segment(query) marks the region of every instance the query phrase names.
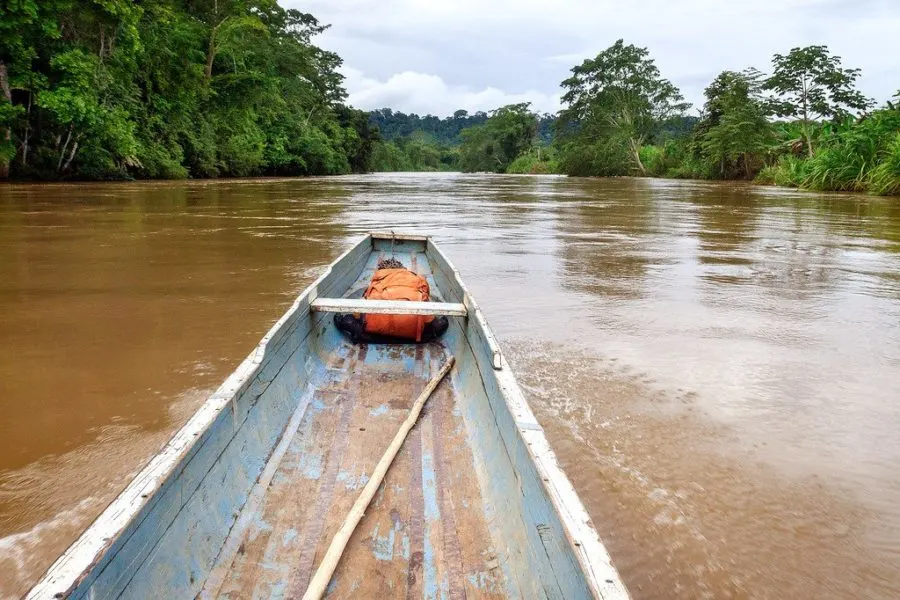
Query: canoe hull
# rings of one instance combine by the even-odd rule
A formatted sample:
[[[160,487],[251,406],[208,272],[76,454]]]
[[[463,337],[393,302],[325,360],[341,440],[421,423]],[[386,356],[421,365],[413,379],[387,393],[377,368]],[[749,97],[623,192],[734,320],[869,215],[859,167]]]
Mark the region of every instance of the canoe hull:
[[[27,598],[118,598],[247,596],[299,597],[341,513],[340,506],[356,497],[358,482],[381,454],[383,437],[421,387],[450,352],[458,359],[442,397],[422,418],[419,448],[404,448],[382,489],[382,505],[372,505],[331,588],[336,596],[365,594],[435,597],[442,595],[583,598],[627,598],[626,592],[577,495],[559,467],[479,309],[450,262],[427,237],[395,237],[372,234],[342,255],[294,304],[239,367],[70,549],[56,562]],[[438,345],[353,347],[333,326],[330,314],[309,310],[315,299],[348,297],[368,281],[379,255],[395,255],[429,279],[437,301],[465,304],[468,317],[450,317],[451,326]],[[394,531],[389,548],[374,532]],[[281,542],[256,543],[261,537],[276,539]],[[267,572],[271,586],[259,587]]]

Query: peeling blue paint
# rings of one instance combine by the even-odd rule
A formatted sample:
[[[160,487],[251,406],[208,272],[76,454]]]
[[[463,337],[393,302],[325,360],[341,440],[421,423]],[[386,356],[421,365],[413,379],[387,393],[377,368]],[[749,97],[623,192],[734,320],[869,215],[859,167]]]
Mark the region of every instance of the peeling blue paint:
[[[443,586],[438,580],[435,552],[432,541],[432,536],[434,532],[434,524],[439,522],[440,518],[437,496],[436,479],[432,455],[423,450],[422,457],[422,480],[424,507],[423,571],[424,575],[423,590],[425,598],[429,600],[436,599],[444,596],[440,593]]]
[[[438,505],[436,482],[436,477],[434,469],[433,458],[431,454],[422,452],[422,481],[423,487],[424,509],[426,522],[437,522],[440,518],[440,513]]]
[[[403,535],[401,539],[401,552],[402,556],[405,561],[409,561],[410,557],[410,541],[408,535]]]
[[[298,530],[291,528],[286,530],[282,536],[282,545],[287,546],[297,539],[299,535]]]
[[[323,469],[322,458],[322,454],[308,453],[300,456],[300,469],[303,477],[317,480],[321,477]]]
[[[336,479],[337,482],[343,484],[346,489],[351,490],[355,490],[364,487],[369,480],[369,476],[366,474],[355,475],[349,471],[343,470],[337,474]]]
[[[252,537],[254,538],[261,533],[268,532],[272,530],[272,526],[264,519],[263,519],[261,514],[256,516],[253,520],[254,526],[255,531]]]
[[[476,588],[481,592],[487,594],[495,594],[504,592],[498,583],[497,579],[488,572],[483,571],[479,571],[474,573],[470,573],[466,575],[466,579],[471,586]]]
[[[379,560],[386,561],[392,561],[394,548],[396,528],[392,527],[389,531],[387,536],[379,536],[379,528],[376,524],[372,537],[372,549],[374,557]]]
[[[382,416],[388,412],[389,408],[387,404],[380,404],[379,406],[371,410],[370,410],[369,414],[374,417]]]

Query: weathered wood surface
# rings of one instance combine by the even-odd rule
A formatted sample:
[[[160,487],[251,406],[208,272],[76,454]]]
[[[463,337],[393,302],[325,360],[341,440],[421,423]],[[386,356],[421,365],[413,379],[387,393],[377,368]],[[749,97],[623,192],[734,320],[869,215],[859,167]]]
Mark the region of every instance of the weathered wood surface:
[[[384,314],[405,315],[430,315],[467,316],[467,310],[464,304],[457,303],[377,300],[336,298],[318,298],[309,304],[314,311],[340,313]]]
[[[245,528],[233,530],[229,546],[233,554],[219,558],[226,567],[224,581],[209,583],[202,596],[211,598],[288,597],[301,598],[311,577],[381,455],[372,449],[386,447],[407,415],[418,391],[445,360],[443,348],[433,344],[399,349],[375,349],[336,360],[333,381],[316,395],[268,487],[261,509]],[[472,450],[466,439],[453,388],[445,383],[435,391],[353,534],[328,588],[328,598],[440,597],[442,591],[458,590],[468,597],[506,598],[502,573],[481,506],[481,490],[473,472]],[[387,374],[378,366],[399,357],[413,365],[413,372],[396,370]]]
[[[345,550],[350,537],[354,532],[383,481],[386,474],[412,428],[417,422],[423,408],[433,392],[454,365],[454,356],[449,356],[438,372],[428,383],[413,404],[406,418],[381,458],[376,465],[362,491],[332,540],[323,558],[304,593],[303,600],[318,600],[322,597]]]

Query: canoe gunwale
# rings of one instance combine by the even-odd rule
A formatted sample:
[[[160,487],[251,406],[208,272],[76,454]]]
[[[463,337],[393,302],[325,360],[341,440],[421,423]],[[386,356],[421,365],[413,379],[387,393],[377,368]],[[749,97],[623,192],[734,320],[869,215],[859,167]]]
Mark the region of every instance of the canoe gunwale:
[[[444,254],[429,238],[427,242],[428,253],[438,257],[450,270],[463,294],[463,302],[490,351],[493,373],[507,408],[514,420],[516,432],[526,449],[537,470],[541,484],[554,509],[559,516],[568,542],[590,587],[595,598],[606,600],[625,600],[630,597],[583,503],[559,464],[557,458],[510,368],[483,313],[463,281],[460,273]]]
[[[299,295],[288,309],[271,327],[252,351],[210,396],[147,464],[109,504],[91,524],[48,569],[38,582],[25,596],[25,600],[42,600],[69,596],[100,563],[122,534],[157,500],[159,492],[191,457],[192,452],[223,410],[236,410],[235,401],[244,393],[261,370],[270,347],[277,345],[300,315],[310,311],[309,303],[318,296],[318,290],[331,274],[335,266],[347,258],[363,244],[372,242],[372,235],[366,235],[327,266],[322,274]]]

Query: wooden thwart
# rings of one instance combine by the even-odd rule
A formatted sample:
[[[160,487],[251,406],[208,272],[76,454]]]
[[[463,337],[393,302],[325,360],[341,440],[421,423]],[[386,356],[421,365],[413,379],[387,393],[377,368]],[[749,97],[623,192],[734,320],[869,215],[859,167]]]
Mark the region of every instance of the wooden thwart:
[[[303,600],[318,600],[323,596],[351,536],[363,516],[366,509],[376,493],[393,461],[399,451],[409,432],[416,423],[423,408],[429,397],[452,367],[455,358],[450,355],[443,367],[429,382],[414,403],[409,414],[375,468],[369,480],[337,532],[303,596]]]
[[[426,302],[378,300],[334,298],[318,298],[310,303],[311,310],[325,312],[377,314],[467,316],[467,310],[464,304],[460,303]]]

